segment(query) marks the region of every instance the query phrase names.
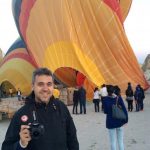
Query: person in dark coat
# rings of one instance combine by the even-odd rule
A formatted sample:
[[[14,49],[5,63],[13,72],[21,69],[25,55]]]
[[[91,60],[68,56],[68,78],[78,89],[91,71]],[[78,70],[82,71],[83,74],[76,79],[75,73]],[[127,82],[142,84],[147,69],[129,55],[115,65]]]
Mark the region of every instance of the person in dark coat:
[[[134,96],[136,103],[136,111],[144,110],[143,109],[144,105],[143,106],[143,101],[145,97],[143,88],[139,85],[137,85],[136,88],[134,95]]]
[[[4,141],[2,144],[2,150],[59,150],[79,150],[79,144],[77,139],[76,130],[74,123],[68,109],[64,103],[54,98],[53,93],[54,86],[52,74],[47,68],[39,68],[33,72],[32,83],[32,91],[30,95],[26,99],[26,104],[19,110],[17,112],[12,119],[7,131]]]
[[[133,107],[133,97],[134,99],[133,94],[134,96],[133,91],[131,84],[132,83],[128,83],[128,86],[125,93],[126,95],[126,100],[128,104],[128,111],[131,111],[132,113]]]
[[[106,128],[107,128],[109,132],[109,136],[110,142],[111,150],[116,150],[117,148],[117,143],[118,141],[119,150],[124,150],[123,137],[123,128],[122,126],[128,122],[128,115],[122,98],[120,94],[120,89],[119,87],[115,87],[115,89],[112,85],[108,85],[107,87],[108,97],[107,95],[104,99],[104,112],[106,115]],[[123,110],[126,115],[126,120],[121,120],[113,118],[112,113],[112,105],[116,104],[116,102]]]
[[[140,110],[143,111],[144,107],[144,102],[145,96],[144,89],[140,86],[142,85],[139,85],[141,92],[141,96],[142,94],[141,99],[140,106]]]
[[[83,87],[82,85],[79,89],[79,95],[80,109],[80,113],[81,115],[84,111],[84,114],[86,114],[86,91]],[[83,108],[83,109],[82,110],[82,108]]]
[[[73,96],[73,112],[71,113],[76,114],[74,113],[78,114],[78,108],[79,96],[79,92],[77,87],[74,91]]]

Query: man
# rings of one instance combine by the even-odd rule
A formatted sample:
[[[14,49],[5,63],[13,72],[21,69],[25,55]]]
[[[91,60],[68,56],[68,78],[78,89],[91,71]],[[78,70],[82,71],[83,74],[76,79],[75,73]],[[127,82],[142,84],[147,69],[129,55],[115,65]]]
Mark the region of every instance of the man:
[[[76,87],[73,93],[73,109],[72,113],[75,114],[75,113],[78,114],[78,106],[79,96],[79,92],[77,87]]]
[[[54,87],[52,75],[50,71],[46,68],[41,68],[33,71],[32,84],[32,92],[26,99],[26,104],[16,113],[11,122],[7,131],[5,139],[2,145],[2,150],[59,150],[79,150],[79,146],[76,134],[76,131],[74,123],[67,108],[61,101],[57,100],[53,97],[53,91]],[[37,126],[41,128],[38,131],[37,132]]]
[[[80,108],[80,114],[82,114],[83,112],[84,111],[84,114],[86,114],[86,91],[82,85],[79,89],[78,94],[79,92],[79,96]],[[83,109],[83,110],[82,112],[82,107]]]

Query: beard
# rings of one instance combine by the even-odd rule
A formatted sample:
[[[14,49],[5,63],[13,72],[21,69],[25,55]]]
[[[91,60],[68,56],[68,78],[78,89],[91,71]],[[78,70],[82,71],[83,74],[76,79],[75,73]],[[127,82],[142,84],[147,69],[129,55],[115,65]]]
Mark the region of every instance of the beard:
[[[40,92],[39,94],[35,95],[35,100],[40,103],[46,103],[47,104],[49,102],[51,97],[52,97],[52,93],[50,92]]]

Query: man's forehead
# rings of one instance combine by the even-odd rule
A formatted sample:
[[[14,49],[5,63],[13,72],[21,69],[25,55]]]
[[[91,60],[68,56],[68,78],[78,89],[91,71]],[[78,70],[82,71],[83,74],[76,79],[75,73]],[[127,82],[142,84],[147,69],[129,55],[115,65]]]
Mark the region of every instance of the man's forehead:
[[[36,81],[44,81],[42,82],[47,81],[52,82],[53,80],[52,81],[52,76],[44,75],[36,75],[35,80]]]

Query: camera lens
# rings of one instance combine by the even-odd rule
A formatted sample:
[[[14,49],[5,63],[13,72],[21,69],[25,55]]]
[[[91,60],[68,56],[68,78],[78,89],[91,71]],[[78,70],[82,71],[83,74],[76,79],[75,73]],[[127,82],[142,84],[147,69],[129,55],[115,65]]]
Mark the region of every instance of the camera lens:
[[[40,136],[40,133],[38,131],[34,131],[33,134],[34,137]]]
[[[30,132],[32,139],[39,139],[41,135],[42,136],[44,133],[44,126],[38,123],[33,123],[32,125],[31,123]]]

